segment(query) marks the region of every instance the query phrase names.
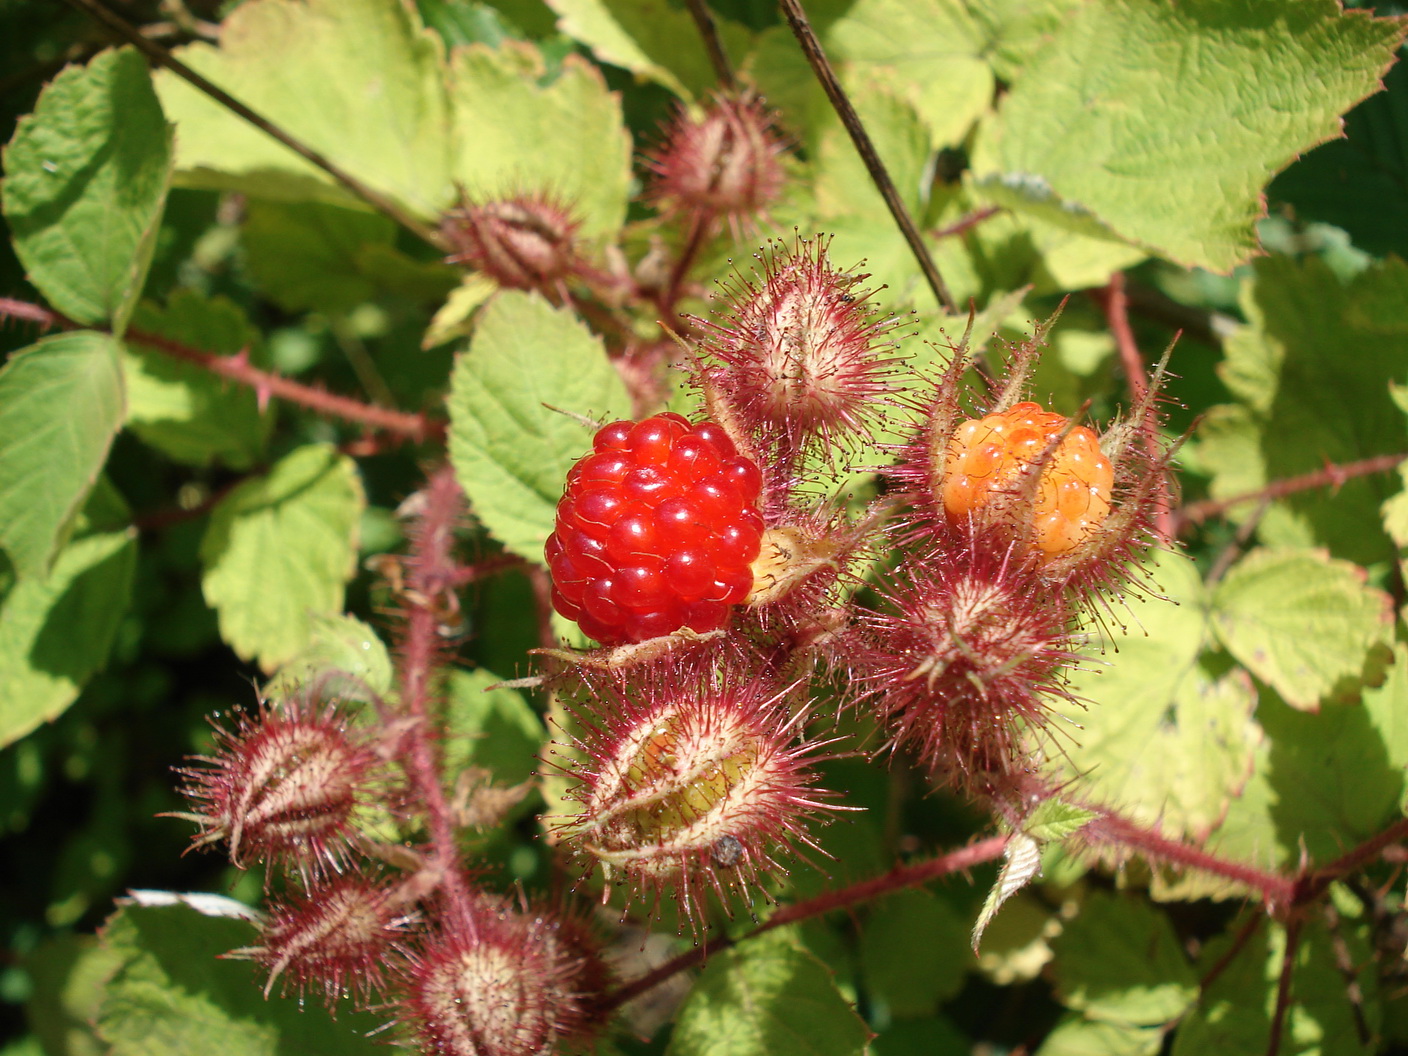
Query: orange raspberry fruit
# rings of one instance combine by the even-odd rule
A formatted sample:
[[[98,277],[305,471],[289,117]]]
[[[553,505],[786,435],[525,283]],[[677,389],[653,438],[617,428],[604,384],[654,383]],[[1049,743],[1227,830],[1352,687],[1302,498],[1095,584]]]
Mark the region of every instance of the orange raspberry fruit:
[[[1084,426],[1073,426],[1043,464],[1041,459],[1049,444],[1068,427],[1068,419],[1031,402],[1021,402],[1007,410],[962,423],[948,442],[940,498],[949,521],[960,522],[988,507],[998,521],[1031,530],[1034,547],[1049,558],[1069,552],[1085,541],[1103,522],[1109,513],[1114,475],[1111,463],[1101,452],[1096,434]],[[1039,468],[1040,476],[1031,505],[1002,500],[1022,495],[1030,474]]]

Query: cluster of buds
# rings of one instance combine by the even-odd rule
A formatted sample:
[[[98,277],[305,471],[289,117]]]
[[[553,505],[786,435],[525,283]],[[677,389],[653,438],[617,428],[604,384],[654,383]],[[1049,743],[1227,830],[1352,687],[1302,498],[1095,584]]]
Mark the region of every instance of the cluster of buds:
[[[374,800],[398,800],[386,761],[403,732],[392,722],[359,724],[341,701],[321,699],[334,680],[328,679],[239,718],[233,730],[216,726],[215,751],[182,771],[192,812],[177,815],[199,825],[193,847],[223,848],[234,866],[267,865],[266,884],[278,874],[257,941],[228,955],[257,962],[266,972],[265,996],[276,987],[321,994],[331,1008],[346,997],[359,1009],[393,1010],[404,1034],[441,1056],[525,1056],[588,1047],[602,1024],[601,999],[611,981],[596,935],[581,919],[559,909],[513,905],[470,883],[464,871],[448,884],[443,863],[408,846],[388,847],[359,831],[359,812]]]
[[[1143,552],[1155,541],[1154,522],[1165,500],[1169,453],[1151,442],[1159,425],[1156,402],[1161,373],[1129,418],[1102,434],[1025,399],[1024,389],[1045,334],[1043,328],[1013,352],[1006,384],[984,412],[970,418],[963,410],[960,384],[971,364],[960,350],[935,388],[891,474],[911,513],[904,540],[915,553],[876,588],[882,605],[861,619],[853,667],[892,746],[911,748],[931,773],[1005,807],[1018,800],[1027,775],[1041,767],[1054,749],[1048,734],[1049,700],[1070,697],[1065,682],[1095,611],[1128,588]]]
[[[707,625],[724,633],[703,642],[684,616],[650,626],[651,640],[610,638],[580,662],[601,667],[631,664],[631,689],[565,689],[583,732],[577,742],[578,813],[558,834],[580,857],[636,889],[672,887],[692,920],[701,894],[752,877],[749,868],[719,873],[716,863],[720,819],[753,817],[736,792],[765,804],[755,816],[786,821],[760,831],[781,848],[822,798],[775,780],[763,784],[785,792],[779,805],[740,780],[732,738],[747,736],[709,716],[721,693],[707,680],[676,677],[681,663],[728,668],[739,685],[839,674],[838,709],[855,705],[878,725],[880,749],[910,751],[933,778],[1006,808],[1059,748],[1049,722],[1053,699],[1071,699],[1066,684],[1099,607],[1130,586],[1164,500],[1169,454],[1156,444],[1158,377],[1127,420],[1102,433],[1028,400],[1026,389],[1045,331],[1013,350],[1006,378],[984,407],[968,410],[964,383],[973,364],[961,346],[930,390],[897,407],[891,379],[899,364],[891,319],[878,319],[856,277],[831,265],[826,240],[799,240],[793,249],[769,252],[760,278],[727,288],[724,311],[703,321],[694,374],[710,429],[728,435],[731,453],[756,462],[762,532],[748,557],[752,589],[725,598],[732,611]],[[909,440],[893,450],[885,497],[857,512],[807,492],[808,476],[879,446],[873,435],[908,416]],[[636,547],[605,520],[593,530],[624,550],[670,566],[673,535],[629,529],[652,546]],[[791,775],[806,743],[797,725],[779,721],[771,752]],[[870,579],[869,605],[856,600],[861,574],[882,549],[894,558]],[[554,570],[575,568],[561,523],[548,554]],[[714,777],[702,782],[692,761],[680,770],[678,744]],[[583,500],[570,484],[563,508],[571,520]],[[747,711],[730,703],[727,714],[741,724]],[[751,845],[731,832],[726,851]],[[644,425],[609,426],[623,437]]]

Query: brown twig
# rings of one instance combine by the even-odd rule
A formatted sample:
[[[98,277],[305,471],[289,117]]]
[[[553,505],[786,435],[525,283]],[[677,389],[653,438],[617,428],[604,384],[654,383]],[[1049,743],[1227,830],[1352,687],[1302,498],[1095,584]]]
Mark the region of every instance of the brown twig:
[[[991,837],[924,862],[894,868],[886,873],[844,888],[824,892],[812,898],[780,908],[764,923],[736,939],[724,938],[695,947],[636,979],[626,983],[603,999],[603,1010],[616,1009],[675,975],[704,961],[708,955],[748,940],[775,928],[848,907],[906,888],[922,885],[940,877],[967,870],[1000,857],[1005,850],[1009,836]]]
[[[780,0],[781,8],[803,52],[857,150],[869,174],[905,239],[937,301],[948,315],[957,315],[958,309],[919,231],[902,200],[859,116],[840,83],[801,5],[799,0]]]
[[[1320,470],[1272,482],[1262,488],[1221,499],[1208,499],[1186,505],[1175,512],[1175,527],[1179,532],[1191,525],[1197,525],[1235,506],[1251,502],[1272,501],[1304,491],[1328,487],[1338,488],[1350,479],[1389,471],[1408,460],[1408,452],[1376,456],[1347,464],[1328,464]]]
[[[736,85],[733,71],[720,37],[712,14],[703,0],[686,0],[686,4],[695,22],[720,85],[724,90],[730,90]]]
[[[249,362],[247,352],[225,355],[200,350],[163,336],[130,327],[124,334],[126,340],[196,365],[216,375],[253,389],[262,403],[275,396],[316,412],[398,435],[416,442],[443,442],[446,435],[445,423],[427,416],[381,407],[329,392],[319,387],[304,384],[254,366]],[[46,328],[81,329],[76,323],[59,313],[29,302],[0,297],[0,316],[26,320]]]
[[[1238,931],[1229,947],[1199,980],[1200,992],[1205,993],[1242,951],[1266,918],[1260,913],[1252,913],[1247,920]]]
[[[1267,1043],[1267,1056],[1278,1056],[1286,1018],[1290,1007],[1296,953],[1298,949],[1302,922],[1300,915],[1294,914],[1286,923],[1285,947],[1279,974],[1276,998]]]
[[[353,194],[441,252],[448,255],[452,248],[439,232],[416,217],[394,200],[366,184],[240,101],[173,56],[169,51],[147,38],[133,25],[97,0],[66,0],[73,6],[102,22],[158,65],[166,68],[206,95],[326,173]]]

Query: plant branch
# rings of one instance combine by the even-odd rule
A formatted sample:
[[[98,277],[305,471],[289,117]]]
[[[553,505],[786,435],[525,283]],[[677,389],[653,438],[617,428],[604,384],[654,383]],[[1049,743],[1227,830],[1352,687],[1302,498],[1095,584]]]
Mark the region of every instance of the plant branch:
[[[735,85],[735,77],[712,15],[704,0],[686,0],[686,4],[695,22],[721,87],[730,91]]]
[[[1280,968],[1275,1004],[1268,1036],[1267,1056],[1278,1056],[1286,1018],[1290,1007],[1295,958],[1299,944],[1302,921],[1299,915],[1293,915],[1286,923],[1285,947]]]
[[[941,307],[949,316],[958,314],[957,306],[916,226],[876,150],[860,118],[841,85],[801,5],[799,0],[780,0],[780,5],[802,50],[852,141]]]
[[[1273,501],[1304,491],[1327,487],[1338,488],[1351,479],[1389,471],[1408,460],[1408,452],[1376,456],[1346,464],[1327,464],[1323,469],[1273,482],[1260,489],[1239,494],[1223,499],[1207,499],[1184,506],[1175,513],[1175,526],[1179,531],[1191,525],[1197,525],[1238,505],[1252,502]]]
[[[684,280],[693,265],[715,219],[714,211],[707,209],[691,210],[688,229],[679,256],[672,265],[666,284],[659,294],[657,304],[661,313],[665,315],[671,328],[675,328],[677,323],[676,306],[681,296]]]
[[[1245,863],[1227,860],[1199,848],[1164,836],[1149,828],[1095,805],[1079,804],[1098,815],[1080,830],[1080,837],[1088,843],[1136,850],[1150,861],[1199,871],[1234,881],[1258,893],[1266,905],[1274,912],[1285,910],[1299,901],[1299,889],[1295,880]]]
[[[1312,872],[1305,879],[1305,893],[1301,896],[1303,902],[1315,898],[1333,883],[1367,865],[1379,857],[1388,846],[1408,839],[1408,818],[1403,818],[1339,857]]]
[[[940,877],[967,870],[1000,857],[1005,851],[1009,836],[1004,835],[991,837],[917,864],[896,867],[888,872],[847,887],[828,891],[797,903],[779,908],[767,921],[736,939],[726,937],[711,944],[706,942],[680,955],[643,976],[624,984],[603,999],[605,1011],[619,1007],[682,971],[703,962],[711,952],[717,952],[760,935],[772,929],[851,906],[906,888],[922,885]]]
[[[450,253],[452,248],[439,232],[412,214],[399,203],[366,184],[240,101],[173,56],[169,51],[147,38],[132,24],[97,0],[66,0],[69,4],[102,22],[158,65],[166,68],[209,97],[326,173],[353,194],[444,254]]]
[[[452,812],[445,791],[433,742],[435,734],[431,713],[433,675],[443,642],[438,632],[442,613],[459,602],[451,585],[456,567],[453,557],[454,527],[463,507],[463,495],[450,466],[443,465],[431,473],[424,489],[419,493],[420,501],[406,561],[406,590],[399,592],[406,620],[398,653],[401,705],[409,722],[400,756],[426,820],[438,873],[448,905],[472,935],[476,925],[467,878],[460,866]]]
[[[1149,391],[1149,378],[1129,320],[1124,276],[1122,272],[1112,274],[1106,287],[1094,294],[1104,311],[1108,325],[1113,336],[1130,391],[1133,404],[1137,407],[1144,403]],[[1155,529],[1164,544],[1169,546],[1175,537],[1175,524],[1167,474],[1160,474]],[[1151,417],[1146,416],[1141,424],[1142,440],[1151,465],[1160,465],[1164,457]]]
[[[229,356],[194,348],[174,340],[134,328],[128,328],[124,339],[198,366],[213,374],[254,389],[263,405],[270,397],[277,397],[315,412],[402,436],[416,442],[443,442],[446,432],[444,423],[424,415],[380,407],[295,381],[251,365],[246,350]],[[59,313],[32,303],[0,297],[0,316],[25,320],[46,328],[83,329],[78,324]]]

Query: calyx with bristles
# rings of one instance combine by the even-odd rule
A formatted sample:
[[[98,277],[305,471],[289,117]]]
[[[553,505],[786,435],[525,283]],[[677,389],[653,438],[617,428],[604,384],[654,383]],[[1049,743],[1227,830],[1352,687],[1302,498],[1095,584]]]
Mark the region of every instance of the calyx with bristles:
[[[467,263],[509,289],[554,289],[582,264],[576,245],[577,224],[566,207],[544,195],[521,195],[505,199],[467,204],[447,214],[442,226],[455,251],[448,259],[451,263]]]
[[[700,321],[705,331],[700,382],[710,397],[728,403],[739,421],[754,435],[781,443],[783,456],[794,456],[811,443],[825,444],[864,433],[892,398],[891,375],[900,360],[888,354],[892,347],[887,336],[894,320],[879,319],[860,286],[866,277],[837,270],[828,258],[829,239],[799,240],[790,251],[776,246],[767,254],[759,282],[742,280],[737,287],[725,289],[730,305],[720,322]]]
[[[650,159],[655,178],[650,196],[669,212],[692,210],[728,217],[740,226],[755,224],[757,215],[778,197],[784,180],[780,156],[784,145],[772,126],[772,117],[759,99],[750,95],[738,98],[718,97],[698,117],[682,109],[667,131],[664,143]]]
[[[377,780],[380,760],[363,735],[351,727],[336,700],[318,704],[315,691],[305,689],[274,706],[263,705],[254,716],[240,715],[234,730],[215,727],[216,754],[195,759],[203,765],[181,769],[186,781],[181,789],[196,810],[178,815],[202,826],[192,846],[201,847],[226,842],[231,863],[242,868],[258,860],[290,864],[306,878],[341,871],[346,843],[353,833],[355,812]]]
[[[597,688],[591,711],[601,719],[582,714],[584,732],[577,745],[588,760],[574,769],[579,782],[573,793],[581,809],[560,828],[559,836],[608,879],[622,877],[637,891],[673,889],[688,920],[698,920],[698,902],[710,888],[722,895],[778,868],[773,855],[792,842],[811,843],[804,831],[808,815],[825,807],[809,787],[815,779],[805,757],[816,747],[800,739],[802,713],[791,714],[786,692],[768,693],[760,681],[737,685],[724,674],[706,676],[660,675],[629,691],[608,683]]]
[[[405,1022],[430,1052],[440,1056],[544,1056],[559,1051],[561,1043],[582,1039],[593,1026],[593,1006],[600,995],[590,989],[603,984],[605,978],[594,951],[585,950],[576,932],[568,936],[545,915],[526,915],[484,900],[469,909],[469,918],[447,923],[440,931],[426,937],[405,968],[405,996],[401,1004]]]

